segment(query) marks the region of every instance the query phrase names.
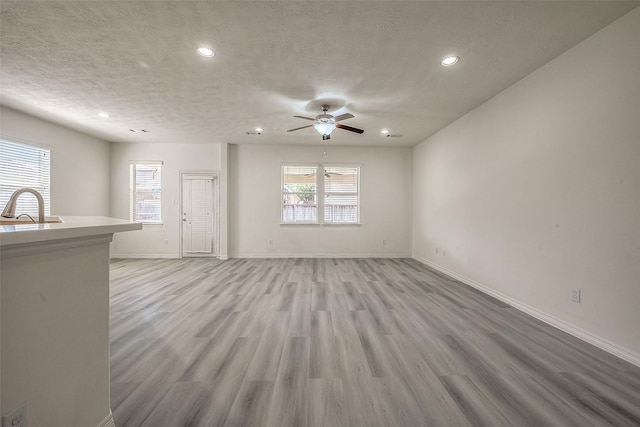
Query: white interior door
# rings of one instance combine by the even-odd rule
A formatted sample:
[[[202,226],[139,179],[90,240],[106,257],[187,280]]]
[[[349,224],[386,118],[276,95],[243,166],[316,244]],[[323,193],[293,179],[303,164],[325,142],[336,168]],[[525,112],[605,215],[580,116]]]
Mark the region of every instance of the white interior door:
[[[217,212],[216,192],[217,188],[216,174],[188,174],[184,173],[182,177],[182,198],[181,202],[182,216],[182,257],[196,257],[217,256],[217,240],[216,236]]]

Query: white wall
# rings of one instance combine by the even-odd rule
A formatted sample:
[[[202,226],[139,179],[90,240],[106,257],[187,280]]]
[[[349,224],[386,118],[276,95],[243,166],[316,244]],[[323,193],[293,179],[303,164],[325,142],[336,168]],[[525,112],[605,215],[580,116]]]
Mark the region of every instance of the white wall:
[[[640,365],[640,84],[640,7],[560,56],[414,148],[413,186],[413,257],[436,266],[517,304],[545,319]],[[569,302],[570,288],[582,289],[582,303]]]
[[[109,143],[101,140],[5,107],[0,107],[0,132],[3,138],[17,142],[48,147],[51,151],[51,215],[92,215],[109,216]]]
[[[229,188],[230,210],[229,215],[230,255],[236,257],[260,257],[363,256],[409,256],[411,245],[411,148],[337,147],[328,142],[326,149],[326,160],[323,154],[325,150],[323,146],[302,147],[298,146],[231,145],[229,157]],[[280,225],[281,206],[280,181],[280,164],[292,162],[313,163],[353,163],[361,165],[361,225]]]
[[[162,225],[144,225],[141,231],[116,234],[111,248],[112,256],[135,257],[180,257],[180,229],[181,225],[180,204],[180,171],[221,171],[221,144],[190,144],[186,143],[164,144],[129,144],[113,143],[111,147],[111,217],[129,219],[129,163],[133,160],[159,160],[164,162],[162,172]],[[221,210],[226,208],[222,202]]]
[[[3,415],[27,402],[28,424],[36,427],[105,426],[102,421],[110,417],[109,341],[109,267],[108,260],[110,235],[100,238],[70,239],[25,245],[3,246],[0,262],[0,278],[2,297],[1,333],[2,337],[2,375],[0,380]]]

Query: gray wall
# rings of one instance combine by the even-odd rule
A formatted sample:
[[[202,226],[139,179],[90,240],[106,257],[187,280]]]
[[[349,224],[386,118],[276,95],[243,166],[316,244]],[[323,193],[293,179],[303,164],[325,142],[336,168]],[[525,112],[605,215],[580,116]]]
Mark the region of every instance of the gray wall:
[[[207,144],[169,143],[163,144],[135,144],[113,143],[111,147],[111,217],[129,219],[129,161],[163,161],[161,207],[163,224],[145,224],[142,231],[115,234],[112,246],[112,256],[133,257],[180,257],[180,229],[182,225],[180,209],[180,172],[195,171],[220,171],[222,163],[221,154],[222,144],[215,143]],[[224,201],[220,199],[221,211],[227,208]]]
[[[563,54],[414,148],[413,201],[413,256],[506,299],[537,316],[640,364],[640,109],[640,56],[637,49],[640,36],[640,9],[636,9]],[[569,301],[570,288],[582,289],[582,302],[578,304]]]
[[[231,146],[229,158],[230,238],[230,255],[244,257],[378,256],[409,256],[411,237],[411,148],[338,147],[327,144],[327,146],[247,145]],[[280,225],[281,207],[281,163],[296,163],[359,164],[361,168],[360,203],[362,225]]]
[[[109,216],[109,194],[110,152],[109,143],[85,134],[0,106],[0,130],[3,138],[17,142],[45,147],[51,149],[51,215],[90,215]]]

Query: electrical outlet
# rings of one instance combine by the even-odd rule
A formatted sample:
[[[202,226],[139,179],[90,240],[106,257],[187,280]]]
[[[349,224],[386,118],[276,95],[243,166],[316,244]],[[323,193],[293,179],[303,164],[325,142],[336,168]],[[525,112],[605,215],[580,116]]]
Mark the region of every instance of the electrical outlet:
[[[27,427],[27,403],[26,401],[10,413],[2,417],[2,427]]]
[[[382,240],[382,245],[385,246],[386,244],[386,240]]]
[[[441,251],[443,252],[443,256],[447,257],[446,256],[446,250]]]
[[[438,254],[439,252],[439,250],[436,246],[435,251],[435,253]]]
[[[273,239],[270,239],[269,241],[269,245],[272,246],[273,246],[274,242],[273,244]]]
[[[572,302],[580,303],[581,301],[581,290],[579,289],[573,288],[571,289],[570,298]]]

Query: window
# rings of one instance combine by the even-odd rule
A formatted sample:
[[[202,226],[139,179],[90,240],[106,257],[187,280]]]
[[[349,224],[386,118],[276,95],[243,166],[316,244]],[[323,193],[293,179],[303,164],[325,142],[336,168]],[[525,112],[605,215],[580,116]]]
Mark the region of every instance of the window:
[[[318,198],[317,189],[317,166],[282,166],[282,223],[318,223],[318,209],[317,202]]]
[[[334,224],[352,224],[359,223],[359,167],[324,166],[324,222]]]
[[[305,223],[342,224],[358,224],[360,220],[359,213],[359,176],[360,168],[356,166],[318,165],[296,165],[292,166],[286,165],[282,167],[282,223],[291,224]]]
[[[161,212],[161,172],[162,162],[130,162],[130,220],[138,222],[156,224],[162,223]]]
[[[41,194],[45,202],[44,210],[46,215],[50,215],[50,150],[43,148],[4,140],[0,140],[0,209],[4,208],[9,200],[10,196],[18,189],[26,187],[34,189]],[[23,213],[34,215],[38,214],[38,205],[36,197],[28,193],[25,193],[18,198],[16,209],[16,215]]]

